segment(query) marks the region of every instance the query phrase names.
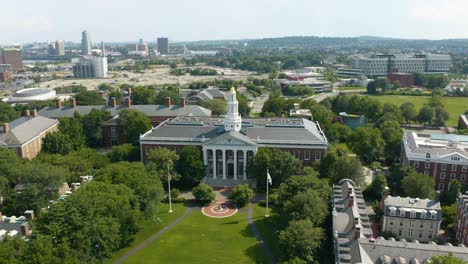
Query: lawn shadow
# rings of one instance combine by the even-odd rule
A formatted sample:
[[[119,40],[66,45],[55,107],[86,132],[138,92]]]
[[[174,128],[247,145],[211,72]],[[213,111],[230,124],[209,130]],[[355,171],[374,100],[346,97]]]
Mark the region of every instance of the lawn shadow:
[[[205,206],[205,205],[193,199],[188,200],[184,201],[184,206],[188,208],[195,208],[199,207],[200,208],[204,206]]]
[[[253,262],[254,263],[268,264],[269,263],[265,255],[262,247],[260,243],[257,242],[255,245],[251,246],[244,250],[244,254],[248,256]]]

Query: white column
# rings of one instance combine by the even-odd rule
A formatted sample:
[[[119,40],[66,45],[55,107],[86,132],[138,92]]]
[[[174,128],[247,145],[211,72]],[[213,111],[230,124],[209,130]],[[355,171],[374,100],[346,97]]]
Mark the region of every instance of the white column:
[[[216,158],[216,154],[217,150],[215,149],[212,150],[213,154],[213,179],[216,179],[216,161],[217,163]]]
[[[226,149],[223,149],[222,152],[222,157],[223,161],[222,159],[223,163],[222,163],[223,165],[223,179],[226,179]]]
[[[208,149],[203,149],[203,155],[204,165],[207,166],[208,164]]]
[[[246,170],[247,160],[247,150],[243,150],[243,176],[244,180],[247,180]]]
[[[237,150],[232,151],[234,152],[234,156],[233,154],[234,160],[234,180],[237,180],[237,164],[238,166],[237,161]]]

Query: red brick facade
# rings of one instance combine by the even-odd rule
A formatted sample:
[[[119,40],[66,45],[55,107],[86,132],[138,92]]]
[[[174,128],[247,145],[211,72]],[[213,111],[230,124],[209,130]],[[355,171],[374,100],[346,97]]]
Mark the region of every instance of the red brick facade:
[[[456,237],[458,241],[466,246],[468,246],[468,195],[463,195],[459,197],[458,202],[457,212],[456,229]]]

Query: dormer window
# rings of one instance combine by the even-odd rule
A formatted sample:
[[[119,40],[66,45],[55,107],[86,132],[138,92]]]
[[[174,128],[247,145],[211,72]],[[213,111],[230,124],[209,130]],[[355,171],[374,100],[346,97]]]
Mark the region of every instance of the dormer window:
[[[405,217],[405,211],[402,209],[400,209],[400,217]]]
[[[416,211],[411,211],[410,214],[410,218],[416,218]]]

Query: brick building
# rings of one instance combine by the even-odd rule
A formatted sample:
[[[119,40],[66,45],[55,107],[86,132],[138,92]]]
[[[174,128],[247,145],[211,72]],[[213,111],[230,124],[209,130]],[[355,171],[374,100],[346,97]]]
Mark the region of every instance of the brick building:
[[[43,117],[37,115],[37,111],[34,109],[31,115],[30,110],[26,110],[25,116],[8,123],[4,123],[0,131],[0,147],[7,148],[11,150],[23,159],[32,159],[40,153],[42,146],[42,139],[49,133],[57,131],[59,122],[57,120]]]
[[[401,155],[401,164],[404,166],[410,166],[415,167],[418,172],[434,177],[436,184],[435,188],[443,192],[448,190],[452,180],[456,179],[463,184],[467,183],[466,178],[468,171],[468,136],[464,136],[452,134],[432,134],[412,131],[408,131],[404,134]]]
[[[4,82],[9,80],[12,79],[13,75],[13,69],[11,65],[9,64],[0,64],[0,82]]]
[[[457,213],[456,226],[456,237],[459,243],[464,244],[462,245],[468,246],[468,193],[464,193],[466,194],[460,196],[458,199]]]
[[[249,157],[255,155],[259,148],[275,148],[289,152],[302,161],[306,165],[310,165],[314,161],[319,160],[325,155],[328,145],[326,138],[318,123],[306,119],[260,118],[242,119],[238,112],[238,104],[235,91],[233,87],[228,95],[228,110],[224,119],[214,118],[178,117],[167,121],[152,129],[140,137],[141,155],[144,162],[150,150],[159,147],[165,147],[179,152],[184,146],[195,146],[199,148],[203,155],[204,164],[207,168],[207,179],[213,181],[207,183],[228,185],[229,180],[234,185],[243,181],[247,181],[247,162]]]
[[[415,75],[413,74],[408,73],[392,72],[394,73],[389,73],[387,76],[388,79],[391,84],[394,84],[395,81],[399,81],[401,85],[401,87],[411,87],[415,85]]]
[[[0,48],[0,64],[10,64],[12,67],[14,71],[20,71],[23,69],[22,58],[22,53],[21,49],[15,48]]]

